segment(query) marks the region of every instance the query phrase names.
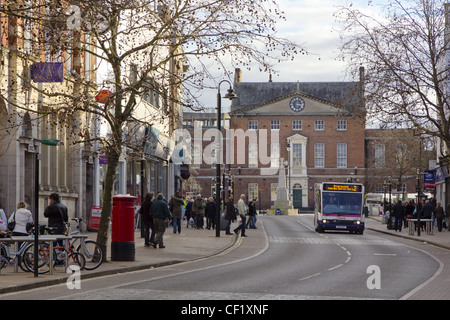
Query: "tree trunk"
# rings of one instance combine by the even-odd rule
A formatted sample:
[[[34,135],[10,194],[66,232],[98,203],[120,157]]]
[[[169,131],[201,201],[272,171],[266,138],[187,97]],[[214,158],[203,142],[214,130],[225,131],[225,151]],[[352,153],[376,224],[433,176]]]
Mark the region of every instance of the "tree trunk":
[[[111,220],[112,206],[112,200],[113,186],[116,170],[118,166],[120,153],[118,152],[116,148],[111,148],[107,154],[108,162],[104,189],[103,204],[99,229],[97,236],[97,242],[103,250],[104,254],[104,261],[108,260],[107,259],[107,250],[108,238],[109,224]]]

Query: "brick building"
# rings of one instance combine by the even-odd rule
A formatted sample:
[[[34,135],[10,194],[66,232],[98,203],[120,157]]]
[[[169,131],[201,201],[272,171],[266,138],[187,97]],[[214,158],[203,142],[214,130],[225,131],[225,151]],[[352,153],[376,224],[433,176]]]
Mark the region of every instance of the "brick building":
[[[365,176],[364,143],[365,120],[364,106],[362,102],[362,82],[330,82],[304,83],[300,82],[284,83],[267,82],[263,83],[249,83],[241,82],[240,70],[236,70],[234,88],[239,98],[233,101],[229,115],[229,126],[223,133],[233,152],[224,151],[225,174],[233,181],[233,191],[235,195],[246,194],[249,199],[260,199],[258,206],[262,209],[270,208],[277,196],[278,171],[281,158],[286,172],[288,193],[295,208],[313,207],[314,196],[313,191],[315,183],[326,181],[346,181],[350,178],[363,182]],[[202,164],[196,167],[196,180],[203,195],[208,196],[215,176],[214,166]],[[211,142],[203,142],[203,148]],[[185,120],[191,118],[185,114]],[[207,119],[201,120],[207,124]]]

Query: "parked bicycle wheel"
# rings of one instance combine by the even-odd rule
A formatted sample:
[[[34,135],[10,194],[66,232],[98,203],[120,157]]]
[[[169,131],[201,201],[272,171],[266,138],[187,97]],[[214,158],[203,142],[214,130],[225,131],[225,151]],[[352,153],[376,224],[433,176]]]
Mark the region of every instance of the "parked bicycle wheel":
[[[95,241],[91,240],[86,240],[86,241],[78,246],[76,250],[77,252],[82,254],[85,258],[86,262],[84,269],[89,270],[93,270],[97,268],[102,264],[104,255],[103,251],[99,245]]]
[[[7,260],[7,252],[3,245],[1,245],[0,252],[0,269],[2,269],[6,267],[8,261]]]
[[[14,258],[10,257],[7,248],[3,245],[2,245],[0,250],[1,254],[0,265],[0,269],[7,267],[7,265],[13,264],[16,260],[19,267],[25,272],[30,272],[22,262],[22,256],[20,255],[15,255]],[[27,244],[23,244],[24,247]]]
[[[50,271],[50,263],[55,264],[56,258],[56,252],[53,253],[53,261],[50,261],[50,248],[49,244],[45,243],[40,243],[38,247],[38,274],[42,274],[46,273]],[[35,259],[34,248],[34,243],[30,243],[24,251],[22,255],[22,263],[30,272],[34,272],[34,263]]]
[[[65,257],[67,254],[67,259],[68,265],[66,269],[70,266],[73,265],[78,266],[81,270],[85,268],[86,260],[84,256],[81,253],[77,252],[72,252],[72,253],[66,250],[57,249],[56,258],[55,267],[61,266],[65,267]]]

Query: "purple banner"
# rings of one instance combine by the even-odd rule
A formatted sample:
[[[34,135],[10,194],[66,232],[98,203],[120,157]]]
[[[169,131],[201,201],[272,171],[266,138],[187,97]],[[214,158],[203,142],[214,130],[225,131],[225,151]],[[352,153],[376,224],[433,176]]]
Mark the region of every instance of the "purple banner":
[[[64,78],[64,67],[63,63],[59,62],[41,62],[33,64],[30,68],[31,79],[35,82],[39,83],[52,82],[63,82]]]

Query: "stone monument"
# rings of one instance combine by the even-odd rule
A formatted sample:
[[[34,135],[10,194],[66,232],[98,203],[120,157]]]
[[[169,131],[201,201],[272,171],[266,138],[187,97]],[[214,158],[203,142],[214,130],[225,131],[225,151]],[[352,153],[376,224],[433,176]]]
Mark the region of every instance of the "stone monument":
[[[268,214],[283,215],[298,215],[298,210],[294,209],[290,202],[288,195],[288,191],[286,187],[286,178],[284,164],[284,159],[280,157],[280,163],[278,179],[277,194],[277,199],[274,203],[271,208],[267,210]]]

